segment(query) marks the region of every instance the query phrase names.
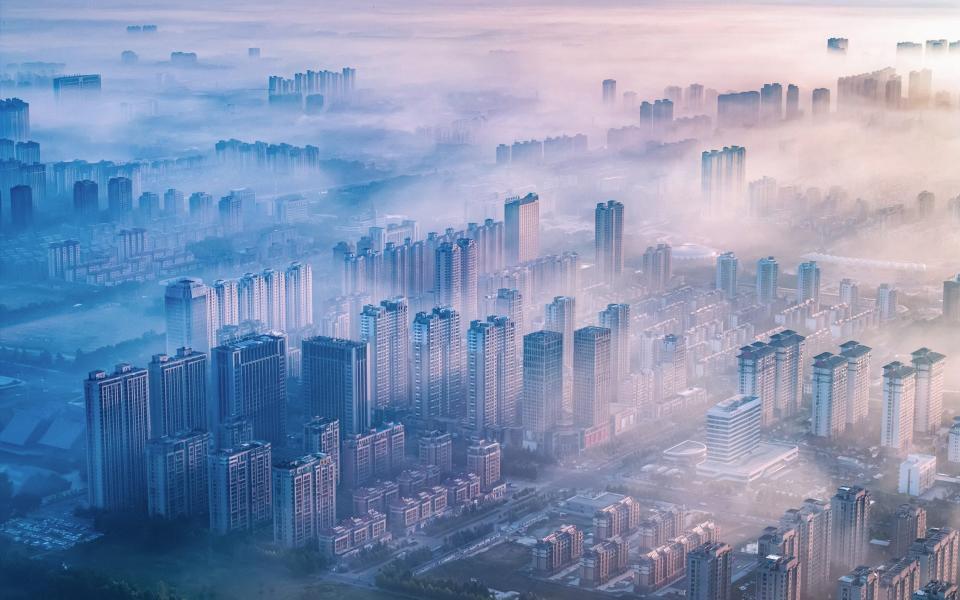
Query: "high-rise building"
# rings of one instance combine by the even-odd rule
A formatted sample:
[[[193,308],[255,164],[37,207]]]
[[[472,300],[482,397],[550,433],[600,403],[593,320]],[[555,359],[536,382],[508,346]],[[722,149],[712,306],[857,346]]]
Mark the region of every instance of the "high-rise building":
[[[820,269],[814,260],[799,264],[797,271],[797,302],[801,303],[808,300],[813,300],[815,310],[819,309],[820,299],[820,284],[821,274]]]
[[[458,311],[462,308],[462,297],[463,287],[461,270],[463,265],[459,245],[443,241],[436,249],[434,256],[435,266],[433,271],[434,275],[434,282],[433,287],[437,305],[451,308]]]
[[[29,104],[18,98],[10,98],[0,100],[0,138],[9,139],[15,141],[27,140],[30,136]]]
[[[796,534],[796,554],[801,572],[802,588],[806,597],[813,598],[819,597],[828,590],[830,583],[829,575],[830,563],[831,524],[830,504],[816,499],[805,499],[800,509],[788,509],[781,519],[781,526],[791,528]]]
[[[848,406],[848,368],[847,361],[844,357],[825,352],[814,357],[812,381],[812,408],[811,433],[816,436],[836,440],[845,430]]]
[[[210,456],[209,473],[210,530],[221,535],[237,531],[247,531],[270,523],[273,517],[271,468],[272,452],[271,443],[252,441],[219,450]]]
[[[774,257],[770,256],[765,258],[761,258],[757,263],[756,290],[757,300],[762,304],[771,304],[778,298],[779,282],[779,269],[777,261]]]
[[[719,542],[707,542],[690,551],[686,557],[687,593],[686,597],[690,600],[729,600],[731,596],[732,549],[729,545]]]
[[[184,430],[177,433],[154,438],[149,441],[146,448],[147,502],[149,515],[172,519],[182,517],[206,516],[209,509],[209,498],[208,455],[212,448],[212,437],[210,433],[200,430]]]
[[[722,94],[717,95],[717,127],[724,128],[751,127],[757,125],[760,119],[761,95],[758,91],[746,91]]]
[[[683,335],[667,334],[660,341],[658,363],[655,369],[659,384],[659,392],[661,397],[667,398],[687,389],[686,339]]]
[[[588,428],[608,423],[612,393],[611,372],[611,331],[604,327],[589,326],[574,331],[574,362],[573,395],[574,423],[581,427]]]
[[[370,391],[374,409],[381,410],[390,407],[407,407],[410,399],[410,372],[409,361],[410,339],[410,326],[408,318],[408,305],[406,299],[400,297],[381,301],[379,306],[369,305],[365,306],[360,317],[360,338],[368,344],[370,349],[371,381]]]
[[[736,395],[715,405],[706,412],[706,435],[707,456],[709,460],[725,463],[735,462],[758,447],[760,440],[761,416],[761,402],[756,396]]]
[[[822,121],[829,116],[831,107],[830,90],[826,88],[817,88],[812,91],[811,102],[811,112],[814,119]]]
[[[651,291],[663,291],[669,288],[672,272],[672,247],[667,244],[660,244],[647,248],[641,258],[641,267],[644,285]]]
[[[724,252],[717,257],[716,266],[716,270],[715,287],[722,292],[727,299],[733,299],[737,297],[738,293],[738,271],[739,261],[733,252]]]
[[[207,376],[208,362],[206,354],[187,348],[180,348],[175,355],[160,354],[154,355],[148,366],[150,391],[151,437],[172,435],[185,430],[208,430]]]
[[[287,407],[287,337],[282,333],[248,335],[226,344],[216,347],[212,350],[213,380],[216,391],[216,424],[222,423],[232,418],[242,418],[250,421],[255,439],[280,444],[285,442]]]
[[[797,558],[772,555],[761,558],[756,573],[756,600],[801,600],[801,588],[799,564]]]
[[[302,344],[302,375],[305,398],[304,405],[308,417],[336,419],[344,435],[364,433],[373,425],[373,403],[370,394],[370,361],[367,343],[342,339],[319,336],[304,340]],[[313,453],[319,450],[309,448]]]
[[[147,441],[150,433],[148,370],[120,363],[112,375],[100,370],[91,372],[84,383],[86,426],[86,457],[89,505],[94,508],[117,511],[140,511],[145,508],[147,494],[145,454]]]
[[[914,431],[926,434],[934,433],[942,426],[943,400],[943,382],[946,356],[925,348],[921,348],[911,353],[911,361],[915,372],[916,390],[914,398]]]
[[[88,180],[79,180],[74,183],[73,188],[73,200],[74,214],[80,219],[86,221],[95,220],[99,214],[99,197],[98,186],[96,182]]]
[[[405,448],[405,429],[403,424],[388,422],[362,433],[344,435],[341,445],[341,463],[342,485],[347,489],[353,489],[378,479],[388,478],[399,472],[403,463]]]
[[[179,348],[191,348],[200,352],[209,352],[216,344],[216,333],[218,328],[216,298],[211,289],[198,279],[183,278],[167,285],[164,298],[167,331],[166,336],[167,355],[175,355]]]
[[[831,540],[832,563],[835,570],[846,571],[863,564],[866,560],[869,540],[871,498],[868,490],[855,486],[844,486],[839,488],[831,500],[831,517],[832,521]]]
[[[285,318],[287,331],[296,331],[310,326],[314,323],[313,310],[313,291],[312,268],[309,263],[294,262],[286,269],[284,278],[285,288]]]
[[[607,203],[598,203],[595,210],[595,258],[601,281],[608,283],[615,281],[622,275],[623,269],[623,204],[610,199]]]
[[[760,93],[760,119],[761,123],[769,125],[775,124],[783,119],[783,89],[781,84],[777,83],[771,83],[762,85]]]
[[[958,560],[960,560],[960,534],[955,530],[948,527],[928,529],[922,537],[917,539],[911,546],[907,556],[916,559],[919,565],[920,584],[924,584],[934,581],[943,581],[954,583],[958,580]]]
[[[849,306],[851,313],[855,314],[859,312],[860,297],[859,292],[859,284],[855,281],[849,278],[845,278],[841,280],[839,287],[839,298],[840,302]]]
[[[798,86],[794,84],[788,84],[786,95],[786,101],[785,118],[788,120],[794,120],[800,118],[801,114],[802,114],[799,107],[799,101],[800,91]]]
[[[960,273],[954,277],[943,282],[942,309],[943,319],[950,323],[960,323]]]
[[[849,573],[840,577],[837,584],[837,600],[872,600],[881,598],[880,593],[880,577],[876,568],[864,566],[859,566]]]
[[[478,255],[479,249],[475,240],[468,238],[460,238],[456,243],[459,248],[459,254],[461,263],[460,272],[460,283],[461,287],[459,311],[463,319],[469,322],[479,317],[480,313],[478,309]]]
[[[617,93],[617,82],[613,79],[604,79],[602,82],[602,96],[603,104],[608,105],[613,105],[616,103]]]
[[[898,314],[898,290],[894,287],[888,284],[881,284],[878,288],[876,303],[879,317],[881,321],[888,321],[896,318]]]
[[[467,470],[479,476],[481,491],[489,492],[501,481],[501,448],[498,442],[480,439],[473,442],[467,449]]]
[[[519,362],[516,356],[515,324],[506,317],[490,317],[485,321],[476,320],[471,323],[467,336],[467,419],[469,428],[478,433],[492,427],[511,427],[520,425],[520,404],[522,388],[522,374],[518,372]]]
[[[910,557],[901,557],[884,566],[880,573],[880,598],[910,599],[916,600],[910,596],[921,587],[918,561]]]
[[[870,369],[871,348],[852,340],[841,344],[840,356],[847,360],[847,380],[846,409],[845,423],[847,428],[856,431],[860,431],[867,421],[869,407]]]
[[[913,440],[916,386],[916,373],[915,368],[902,364],[898,360],[883,366],[883,409],[881,423],[881,446],[903,453],[910,449]]]
[[[630,338],[630,304],[624,303],[620,304],[608,304],[605,310],[598,313],[600,326],[611,330],[611,399],[618,399],[620,384],[629,378],[630,372],[631,349]]]
[[[126,218],[133,210],[133,185],[131,179],[124,177],[113,177],[108,180],[108,208],[112,218],[117,219]]]
[[[272,469],[273,530],[275,542],[286,548],[299,548],[315,542],[320,531],[336,525],[336,465],[331,456],[324,454],[308,454],[302,457],[274,462]]]
[[[893,556],[906,556],[912,544],[919,538],[924,537],[927,527],[926,510],[918,504],[901,504],[894,514],[894,533],[892,546]]]
[[[186,215],[187,209],[185,202],[185,197],[183,192],[170,187],[165,192],[163,198],[163,211],[167,216],[182,217]]]
[[[805,338],[791,330],[784,330],[771,336],[769,345],[775,348],[776,352],[775,359],[775,413],[781,417],[794,415],[800,410],[803,388],[803,367],[805,352]]]
[[[446,475],[452,473],[453,463],[452,461],[453,449],[452,435],[435,430],[424,433],[419,439],[418,454],[420,464],[426,466],[435,466],[439,468],[441,475]]]
[[[417,314],[414,320],[412,331],[413,344],[412,351],[413,370],[412,374],[414,407],[418,416],[424,420],[440,417],[457,416],[463,408],[462,397],[464,392],[465,366],[464,340],[459,313],[451,308],[437,307],[430,313],[422,312]]]
[[[742,347],[737,357],[738,365],[738,393],[759,398],[761,405],[761,427],[771,427],[781,415],[777,409],[776,387],[777,383],[777,347],[761,342],[756,342],[748,346]]]
[[[523,384],[522,423],[525,429],[540,434],[549,431],[558,425],[561,419],[563,391],[563,336],[557,332],[543,330],[526,335],[523,339]]]
[[[504,206],[504,246],[506,265],[511,266],[526,262],[537,258],[540,253],[540,221],[539,198],[536,193],[529,193],[525,196],[508,199]]]
[[[53,78],[53,88],[54,96],[57,101],[76,100],[83,100],[99,96],[101,89],[101,76],[98,74],[79,74],[75,75],[63,76]]]
[[[506,316],[516,324],[516,328],[518,344],[518,356],[522,356],[522,335],[526,333],[525,326],[526,321],[525,316],[526,307],[524,305],[522,293],[517,289],[503,288],[499,288],[493,302],[493,313],[497,315]]]
[[[923,108],[929,106],[932,96],[932,70],[928,69],[922,69],[909,72],[908,80],[909,84],[908,89],[908,102],[912,107]]]
[[[336,480],[339,481],[340,458],[340,422],[338,418],[324,417],[314,417],[304,424],[303,439],[303,449],[305,453],[310,454],[320,453],[330,456],[335,466],[335,472]]]
[[[30,186],[26,185],[16,185],[9,189],[10,207],[10,221],[11,229],[17,232],[25,230],[32,226],[34,218],[34,206],[32,190]]]

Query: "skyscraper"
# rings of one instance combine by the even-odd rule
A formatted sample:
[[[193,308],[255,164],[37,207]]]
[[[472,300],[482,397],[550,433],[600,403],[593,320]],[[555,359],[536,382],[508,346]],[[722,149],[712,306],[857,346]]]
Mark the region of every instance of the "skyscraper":
[[[540,434],[547,432],[558,425],[561,419],[563,392],[563,335],[557,332],[543,330],[523,336],[523,387],[522,422],[525,429]]]
[[[611,330],[611,398],[615,400],[619,397],[619,388],[621,383],[629,378],[630,372],[631,349],[630,340],[630,304],[608,304],[605,310],[598,313],[600,326]]]
[[[816,436],[836,440],[845,430],[848,406],[848,368],[847,361],[844,357],[825,352],[814,357],[812,381],[812,410],[811,433]]]
[[[779,282],[778,284],[779,272],[778,263],[774,257],[770,256],[759,260],[757,264],[756,287],[757,300],[762,304],[770,304],[776,300],[778,296]]]
[[[719,542],[707,542],[690,551],[686,556],[687,596],[688,600],[729,600],[731,592],[732,550],[729,545]]]
[[[406,299],[400,297],[381,301],[379,306],[369,305],[365,306],[360,317],[360,338],[368,344],[370,349],[371,395],[374,409],[381,410],[390,407],[407,407],[410,399],[410,369],[409,365],[410,333],[408,317],[408,307]]]
[[[89,504],[94,508],[117,511],[140,511],[146,507],[146,466],[144,458],[147,441],[150,433],[148,370],[121,363],[112,375],[100,370],[91,372],[84,383],[86,426],[86,457]]]
[[[184,430],[177,433],[154,438],[149,441],[146,448],[147,496],[148,514],[166,518],[206,516],[209,509],[209,496],[208,455],[212,447],[212,437],[210,433],[200,430]]]
[[[303,437],[303,449],[305,453],[310,454],[321,453],[330,456],[335,466],[335,472],[336,480],[339,481],[340,456],[340,423],[339,419],[328,417],[314,417],[304,424]]]
[[[252,425],[255,439],[280,444],[285,442],[287,407],[287,368],[286,364],[287,346],[286,336],[281,333],[248,335],[232,342],[216,347],[212,351],[213,376],[217,402],[216,423],[220,424],[232,418],[246,418]]]
[[[413,343],[412,352],[413,370],[412,374],[414,407],[418,416],[423,419],[458,416],[463,407],[462,398],[464,391],[465,368],[464,341],[459,314],[451,308],[435,307],[431,313],[421,312],[415,316],[412,331]]]
[[[796,553],[801,573],[802,587],[805,596],[812,598],[820,597],[830,586],[829,571],[830,566],[831,520],[830,505],[822,500],[814,499],[805,499],[800,509],[788,509],[781,518],[780,524],[796,531]]]
[[[187,209],[185,205],[185,198],[183,192],[170,187],[164,192],[163,201],[163,211],[167,216],[181,217],[185,216]]]
[[[207,375],[208,362],[206,354],[186,348],[180,348],[175,355],[160,354],[154,355],[148,366],[150,391],[151,437],[172,435],[185,430],[208,430]]]
[[[309,417],[336,419],[344,434],[356,434],[366,432],[373,424],[373,403],[370,394],[370,371],[368,345],[363,342],[318,336],[304,340],[302,346],[302,373],[305,398],[304,405]],[[319,451],[311,447],[309,451]]]
[[[561,407],[561,420],[567,423],[573,414],[572,393],[574,342],[574,332],[576,328],[576,302],[573,296],[557,296],[545,308],[544,329],[561,333],[563,348],[563,401]]]
[[[574,423],[579,426],[588,428],[606,423],[609,418],[609,406],[612,394],[611,377],[611,334],[609,329],[603,327],[589,326],[574,331],[574,378],[573,395]]]
[[[901,504],[894,514],[894,531],[892,547],[894,556],[906,556],[912,544],[919,538],[923,538],[927,528],[926,511],[923,507],[917,504]]]
[[[211,455],[209,471],[210,528],[214,533],[225,534],[236,531],[246,531],[269,523],[273,517],[272,506],[271,464],[272,450],[270,443],[254,441],[222,449]]]
[[[813,300],[815,310],[819,310],[820,296],[820,270],[815,261],[810,261],[799,264],[797,271],[797,302],[801,303],[807,300]]]
[[[787,88],[786,97],[786,101],[785,118],[788,120],[793,120],[797,119],[802,115],[799,106],[799,87],[794,84],[789,84]]]
[[[865,562],[868,550],[871,496],[867,490],[856,486],[844,486],[839,488],[831,500],[832,529],[831,536],[832,563],[835,570],[847,571]]]
[[[736,395],[715,405],[707,411],[705,432],[708,459],[716,462],[727,463],[735,462],[758,447],[760,440],[761,416],[761,402],[756,396]]]
[[[914,368],[903,364],[898,361],[894,361],[883,366],[883,409],[881,423],[881,446],[903,453],[909,450],[913,440],[916,385],[916,373]]]
[[[217,317],[216,297],[208,286],[204,285],[200,279],[182,278],[166,286],[164,299],[167,331],[166,335],[167,355],[175,355],[179,348],[191,348],[200,352],[208,352],[216,345]]]
[[[315,542],[320,531],[336,525],[336,465],[331,456],[324,454],[308,454],[301,457],[274,462],[272,469],[272,492],[274,541],[285,548],[299,548]]]
[[[540,253],[540,224],[539,197],[534,193],[529,193],[525,196],[508,199],[504,206],[504,244],[506,264],[510,266],[526,262],[537,258]]]
[[[914,432],[929,434],[935,433],[942,425],[943,401],[943,382],[946,356],[925,348],[921,348],[911,353],[911,361],[915,371],[916,383],[916,389],[914,401]]]
[[[738,273],[739,261],[733,252],[724,252],[717,257],[715,287],[723,292],[726,299],[733,299],[737,297]]]
[[[717,126],[721,128],[732,128],[757,126],[760,118],[761,94],[757,91],[738,92],[721,94],[717,96]]]
[[[263,284],[262,320],[267,327],[273,330],[282,331],[287,331],[286,314],[287,303],[286,296],[287,285],[286,283],[285,272],[268,268],[263,270],[261,277]]]
[[[518,360],[515,354],[515,324],[506,317],[496,316],[485,321],[473,320],[467,335],[467,417],[469,429],[482,433],[486,428],[519,426],[520,422],[519,405],[522,381],[522,375],[518,371]]]
[[[610,283],[616,280],[623,274],[623,204],[610,199],[607,203],[598,203],[595,210],[595,258],[600,278],[602,282]]]

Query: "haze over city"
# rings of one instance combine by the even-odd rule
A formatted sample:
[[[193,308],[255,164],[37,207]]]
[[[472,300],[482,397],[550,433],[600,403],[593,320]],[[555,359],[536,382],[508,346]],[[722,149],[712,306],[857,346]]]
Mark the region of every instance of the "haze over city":
[[[0,588],[3,598],[579,600],[916,600],[960,598],[960,175],[960,9],[948,2],[461,2],[168,2],[0,2]]]

